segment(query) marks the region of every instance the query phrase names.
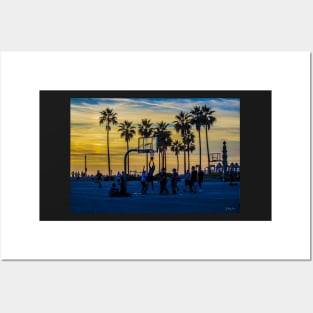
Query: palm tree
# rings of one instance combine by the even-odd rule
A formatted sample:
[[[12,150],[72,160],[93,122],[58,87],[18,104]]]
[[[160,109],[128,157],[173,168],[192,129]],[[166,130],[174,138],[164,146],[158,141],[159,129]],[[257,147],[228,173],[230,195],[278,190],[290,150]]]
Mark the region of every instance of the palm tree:
[[[150,119],[142,119],[142,123],[138,125],[138,132],[142,137],[147,138],[151,136],[153,132],[152,124]],[[146,154],[146,171],[148,168],[148,154]]]
[[[209,152],[208,133],[209,130],[216,120],[216,119],[212,114],[216,112],[211,109],[211,108],[205,105],[200,109],[202,109],[204,117],[204,125],[206,133],[206,144],[207,148],[208,164],[208,168],[209,174],[211,174],[210,161]]]
[[[185,147],[185,151],[187,151],[188,155],[188,169],[190,172],[190,152],[193,152],[195,149],[195,145],[194,143],[195,139],[195,135],[189,130],[188,130],[183,138],[183,142]]]
[[[114,112],[112,108],[111,110],[109,107],[104,110],[105,111],[100,112],[101,116],[99,118],[99,123],[100,125],[105,124],[106,129],[107,133],[107,144],[108,164],[108,172],[109,178],[111,175],[110,158],[109,139],[109,133],[111,129],[111,125],[115,125],[118,123],[117,120],[117,113]]]
[[[158,140],[158,146],[159,150],[162,155],[162,168],[165,167],[166,167],[166,153],[167,147],[169,147],[171,145],[172,141],[171,136],[171,132],[166,128],[170,125],[169,124],[164,122],[165,121],[162,121],[158,123],[156,128],[154,132],[154,136],[157,136]]]
[[[185,151],[183,143],[177,140],[176,139],[173,143],[172,141],[171,147],[171,151],[174,152],[177,158],[177,171],[179,174],[179,156],[178,158],[180,151]]]
[[[201,134],[200,136],[201,126],[205,125],[204,124],[204,115],[202,110],[200,106],[194,106],[192,111],[190,113],[193,115],[191,123],[193,125],[195,125],[197,132],[198,130],[199,148],[199,165],[202,169],[201,154],[202,154],[201,147]]]
[[[133,123],[126,120],[125,119],[124,123],[121,123],[120,122],[118,131],[121,132],[121,138],[123,138],[124,137],[126,142],[127,148],[127,152],[129,149],[129,141],[133,138],[136,133],[135,128],[136,127],[131,124]],[[127,173],[129,176],[129,155],[128,153],[127,168]]]
[[[180,112],[180,114],[175,116],[176,120],[173,122],[176,132],[180,132],[181,134],[181,136],[183,139],[187,131],[189,131],[191,127],[191,123],[192,117],[190,113],[188,113]],[[184,148],[184,173],[186,173],[186,151]]]

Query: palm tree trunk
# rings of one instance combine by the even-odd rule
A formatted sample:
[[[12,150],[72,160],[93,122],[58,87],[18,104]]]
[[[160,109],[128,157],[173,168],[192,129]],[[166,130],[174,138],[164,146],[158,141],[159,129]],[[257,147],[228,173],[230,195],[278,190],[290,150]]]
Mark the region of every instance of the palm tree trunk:
[[[183,141],[184,147],[184,176],[186,173],[186,152],[185,145],[184,141]],[[183,139],[184,140],[184,139],[186,136],[186,131],[184,130],[183,129],[181,134]]]
[[[208,165],[208,171],[209,175],[211,174],[210,163],[209,151],[208,136],[208,126],[205,127],[206,133],[206,143],[207,149]]]
[[[127,161],[127,173],[129,176],[129,160],[130,154],[128,154]],[[126,141],[127,145],[127,152],[129,149],[129,143],[130,142]]]
[[[201,160],[201,154],[202,156],[201,147],[201,142],[200,129],[198,130],[199,142],[199,165],[202,169]]]
[[[162,168],[166,167],[164,165],[165,156],[164,158],[164,149],[162,152]]]
[[[159,170],[159,174],[160,172],[160,157],[161,153],[159,149],[158,154],[158,160]]]
[[[164,161],[165,165],[164,167],[167,168],[167,163],[166,165],[167,161],[166,163],[167,160],[166,155],[166,149],[165,152],[165,163]]]
[[[176,155],[177,159],[177,171],[179,174],[179,159],[178,154]]]
[[[188,155],[188,169],[190,172],[190,149],[188,144],[188,151],[187,149]]]
[[[109,142],[109,126],[108,124],[107,135],[107,146],[108,162],[108,171],[109,179],[110,181],[111,172],[110,161],[110,157]]]
[[[162,155],[162,168],[166,167],[165,166],[165,152],[163,148]]]

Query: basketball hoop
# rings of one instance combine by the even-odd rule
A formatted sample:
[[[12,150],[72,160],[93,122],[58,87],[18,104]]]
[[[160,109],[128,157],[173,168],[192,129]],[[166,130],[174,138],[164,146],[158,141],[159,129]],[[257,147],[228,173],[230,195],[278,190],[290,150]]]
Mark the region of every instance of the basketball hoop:
[[[154,151],[150,151],[150,158],[153,158],[154,156]]]

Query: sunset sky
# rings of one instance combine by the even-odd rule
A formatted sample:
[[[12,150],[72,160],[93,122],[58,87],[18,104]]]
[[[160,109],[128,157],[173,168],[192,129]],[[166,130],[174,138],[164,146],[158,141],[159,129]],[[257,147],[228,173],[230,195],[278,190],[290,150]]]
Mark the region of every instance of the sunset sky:
[[[98,169],[104,174],[108,173],[106,137],[105,125],[99,125],[100,112],[109,107],[117,113],[118,123],[122,123],[126,120],[131,121],[136,128],[136,134],[129,144],[130,148],[137,148],[138,140],[138,126],[143,118],[149,118],[155,127],[158,122],[163,121],[170,124],[168,128],[172,133],[172,139],[181,140],[180,134],[175,131],[173,123],[175,116],[182,112],[190,112],[194,106],[201,106],[205,104],[215,111],[216,122],[209,131],[209,141],[210,153],[221,153],[224,139],[227,143],[228,157],[228,163],[235,162],[240,163],[240,99],[201,98],[81,98],[71,98],[71,171],[84,171],[84,155],[87,154],[87,162],[88,174],[94,174]],[[121,137],[116,124],[110,132],[110,144],[111,166],[114,174],[123,170],[123,163],[126,146],[125,139]],[[132,152],[130,156],[130,170],[140,172],[145,164],[145,155]],[[196,137],[196,149],[191,155],[191,165],[199,164],[198,134],[194,126],[192,130]],[[207,164],[205,136],[205,130],[201,129],[202,149],[202,167],[206,168]],[[175,154],[168,149],[167,156],[167,168],[171,169],[177,166]],[[183,153],[180,153],[179,158],[181,174],[183,166]],[[156,167],[158,161],[156,157]]]

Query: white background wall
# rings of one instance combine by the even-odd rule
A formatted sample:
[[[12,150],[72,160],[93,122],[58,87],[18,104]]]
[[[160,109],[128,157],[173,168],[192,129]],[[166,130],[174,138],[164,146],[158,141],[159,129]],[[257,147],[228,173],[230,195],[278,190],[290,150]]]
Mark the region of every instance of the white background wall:
[[[310,297],[313,287],[313,262],[270,261],[202,262],[129,262],[79,261],[75,262],[53,261],[4,262],[0,261],[0,311],[5,312],[192,312],[312,312],[313,304]],[[301,51],[313,51],[313,38],[312,1],[218,1],[211,3],[207,1],[116,1],[107,4],[103,1],[40,1],[2,0],[0,4],[0,51],[46,50],[50,51],[65,50],[126,50],[175,50],[204,51],[208,50],[221,51],[225,50],[272,51],[284,50]]]

